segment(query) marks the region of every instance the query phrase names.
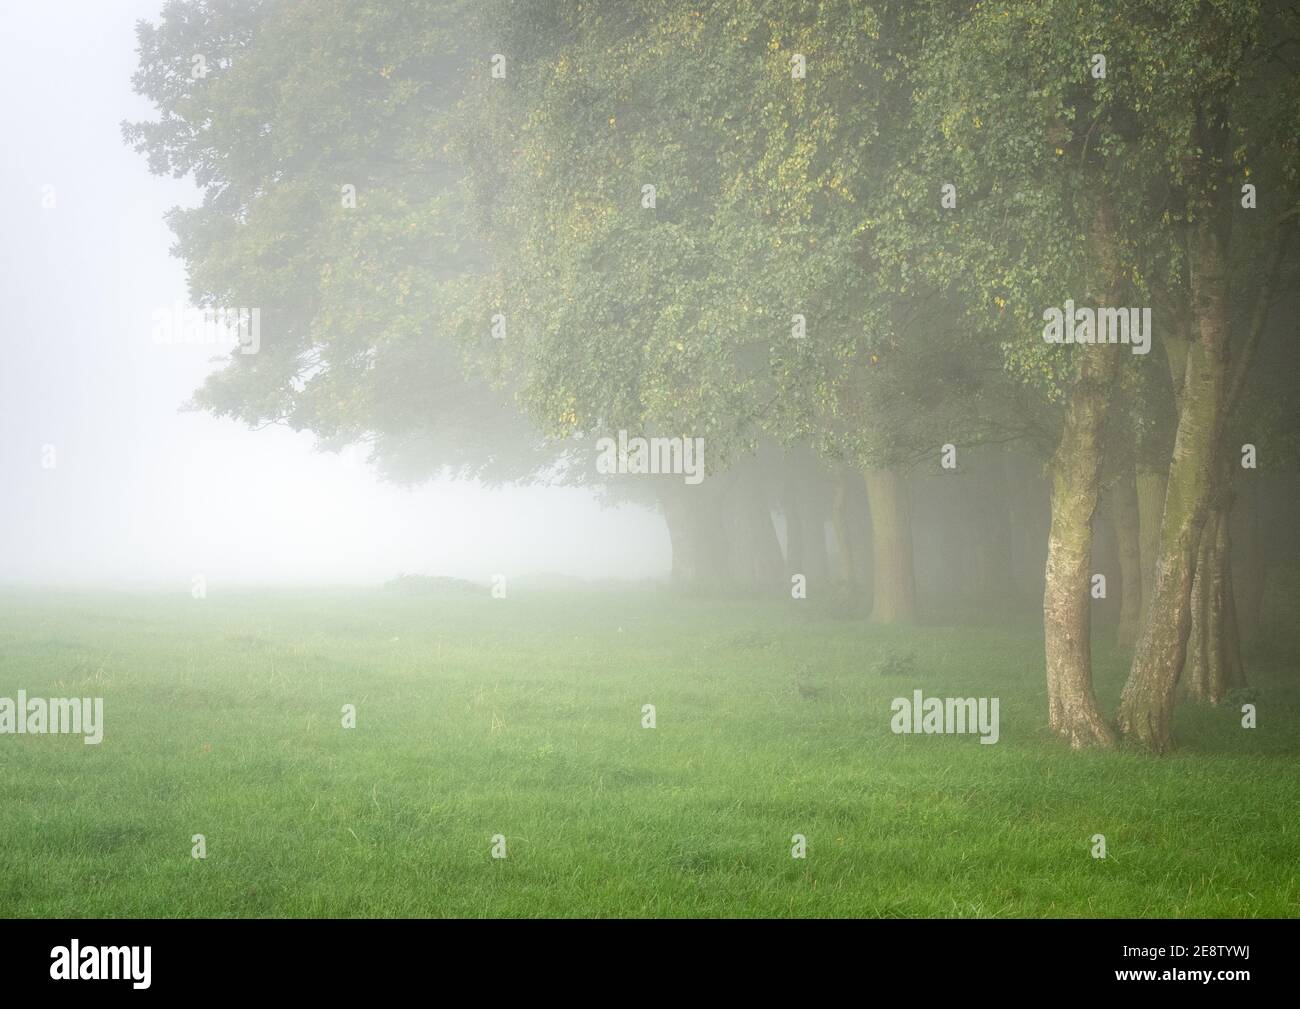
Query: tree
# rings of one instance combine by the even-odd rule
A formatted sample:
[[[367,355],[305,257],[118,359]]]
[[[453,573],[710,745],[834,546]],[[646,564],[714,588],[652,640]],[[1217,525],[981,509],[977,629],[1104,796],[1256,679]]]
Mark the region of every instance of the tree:
[[[1146,155],[1168,175],[1169,215],[1184,237],[1188,338],[1170,360],[1184,359],[1178,396],[1179,418],[1170,468],[1150,605],[1117,716],[1124,735],[1157,753],[1171,747],[1174,692],[1183,668],[1192,618],[1191,604],[1198,554],[1208,561],[1219,553],[1217,516],[1205,554],[1201,552],[1202,533],[1222,494],[1221,444],[1233,393],[1251,363],[1288,249],[1286,237],[1296,205],[1295,111],[1300,80],[1285,64],[1285,50],[1297,46],[1297,13],[1289,4],[1180,4],[1159,13],[1161,28],[1155,32],[1152,7],[1135,4],[1134,26],[1148,28],[1133,58],[1148,86],[1143,94]],[[1233,338],[1234,259],[1272,264],[1257,273],[1252,321]],[[1251,162],[1268,164],[1273,210],[1247,231],[1239,217],[1251,213],[1242,184]],[[1206,590],[1210,592],[1218,577],[1207,571]]]
[[[159,109],[157,121],[124,125],[124,134],[158,174],[191,175],[204,192],[201,206],[170,212],[177,251],[188,267],[192,301],[204,307],[257,306],[262,324],[258,353],[235,352],[194,396],[194,406],[256,426],[275,423],[313,432],[324,447],[366,442],[382,471],[398,481],[419,481],[444,472],[495,482],[564,477],[573,448],[546,441],[521,415],[505,377],[480,368],[450,336],[465,279],[483,268],[484,255],[459,194],[464,175],[445,147],[473,62],[484,57],[471,4],[456,0],[431,0],[358,10],[340,0],[318,4],[173,2],[156,25],[139,24],[140,65],[133,82]],[[204,59],[205,73],[195,73],[195,53]]]
[[[1104,430],[1122,363],[1131,358],[1128,346],[1063,346],[1043,341],[1044,309],[1077,297],[1091,308],[1124,304],[1125,296],[1145,283],[1135,255],[1133,233],[1146,177],[1131,140],[1131,127],[1108,79],[1096,76],[1094,54],[1122,57],[1124,26],[1096,5],[1009,3],[968,8],[935,29],[918,71],[917,113],[928,117],[922,156],[914,162],[930,193],[945,181],[961,196],[942,238],[919,263],[959,290],[970,329],[991,335],[984,345],[1000,353],[1007,371],[1053,415],[1050,457],[1051,517],[1043,608],[1050,725],[1073,746],[1109,745],[1114,735],[1097,708],[1091,680],[1091,619],[1092,529],[1099,498],[1106,444]]]
[[[472,116],[480,141],[471,162],[496,241],[500,271],[483,295],[481,313],[495,302],[528,321],[524,338],[508,348],[532,415],[551,434],[589,436],[621,430],[659,431],[705,438],[716,475],[769,439],[787,446],[812,442],[829,458],[864,466],[869,456],[860,415],[868,406],[854,388],[883,313],[882,293],[862,263],[863,196],[873,184],[862,139],[878,132],[884,89],[881,61],[889,59],[876,12],[846,7],[753,3],[643,5],[641,17],[553,12],[561,29],[509,37],[513,63],[528,88],[479,105]],[[898,575],[877,578],[876,607],[889,618],[909,618],[913,611],[904,495],[893,485],[874,510],[878,564],[891,558]],[[732,497],[734,524],[751,530],[749,555],[764,556],[769,522]],[[815,76],[794,73],[802,48],[816,61]],[[884,141],[870,156],[888,156]],[[864,479],[878,484],[873,465]]]

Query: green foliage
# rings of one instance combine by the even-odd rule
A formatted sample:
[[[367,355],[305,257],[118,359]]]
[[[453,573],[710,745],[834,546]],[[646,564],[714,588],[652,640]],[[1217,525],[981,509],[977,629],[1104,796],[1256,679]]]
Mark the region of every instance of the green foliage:
[[[276,420],[316,432],[327,445],[369,439],[390,472],[416,479],[443,466],[515,476],[552,467],[589,437],[618,431],[705,437],[713,470],[767,440],[810,443],[826,458],[904,466],[950,442],[1031,440],[1050,447],[1077,352],[1041,340],[1043,308],[1117,293],[1157,308],[1157,340],[1184,339],[1191,327],[1185,229],[1201,215],[1220,212],[1246,177],[1259,180],[1267,208],[1240,222],[1233,269],[1248,283],[1262,271],[1297,193],[1297,83],[1285,62],[1298,17],[1287,4],[1045,0],[841,3],[735,0],[594,3],[428,0],[377,6],[189,1],[168,6],[158,26],[142,25],[138,88],[159,107],[160,119],[125,129],[155,170],[195,175],[205,202],[172,218],[196,300],[264,307],[264,352],[235,358],[198,393],[196,405],[257,424]],[[1144,457],[1169,441],[1164,366],[1128,355],[1123,377]],[[192,53],[206,53],[212,73],[190,79]],[[341,184],[357,186],[358,209],[340,207]],[[940,207],[942,185],[956,186],[957,209]],[[506,340],[487,335],[496,314],[506,317]],[[505,77],[490,74],[492,53],[505,56]],[[1106,77],[1091,74],[1094,53],[1107,57]],[[641,205],[644,185],[655,186],[655,208]]]
[[[274,422],[314,432],[327,447],[366,440],[390,476],[418,480],[447,469],[488,479],[514,479],[556,464],[556,450],[523,422],[506,387],[471,363],[452,335],[465,277],[482,268],[483,252],[459,192],[463,173],[446,149],[453,115],[482,48],[470,2],[430,0],[358,8],[341,0],[315,4],[206,2],[169,3],[158,26],[142,23],[136,87],[160,109],[158,122],[124,125],[124,134],[160,173],[191,174],[205,194],[200,207],[173,210],[170,219],[196,304],[260,306],[263,323],[262,349],[256,355],[237,354],[195,394],[195,406],[256,425]],[[210,72],[191,76],[193,53],[204,54]],[[354,186],[356,207],[345,206],[343,186]]]

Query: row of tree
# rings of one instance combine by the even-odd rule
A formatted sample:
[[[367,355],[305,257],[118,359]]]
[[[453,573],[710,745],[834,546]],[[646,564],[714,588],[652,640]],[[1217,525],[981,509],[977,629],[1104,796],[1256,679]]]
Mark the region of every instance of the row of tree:
[[[1158,752],[1170,747],[1174,692],[1191,652],[1190,688],[1213,701],[1243,679],[1227,525],[1244,442],[1273,467],[1291,456],[1288,382],[1253,364],[1280,326],[1269,312],[1294,279],[1300,157],[1300,16],[1290,3],[1256,0],[1011,0],[1004,2],[805,0],[607,0],[420,0],[358,7],[343,0],[172,0],[158,25],[141,24],[137,88],[158,106],[158,120],[124,127],[155,171],[194,175],[204,201],[171,217],[196,302],[263,307],[262,351],[235,357],[196,394],[197,406],[255,424],[287,423],[332,444],[368,440],[380,467],[403,480],[450,471],[491,481],[542,479],[598,484],[611,496],[656,498],[671,533],[675,582],[766,584],[823,564],[854,582],[853,514],[870,514],[871,610],[880,622],[916,617],[912,480],[1000,445],[1046,479],[1044,621],[1050,726],[1073,746],[1111,745],[1120,734]],[[1133,642],[1132,670],[1113,722],[1098,710],[1090,666],[1095,517],[1105,497],[1124,586],[1120,636]],[[704,438],[709,476],[698,488],[668,479],[597,478],[592,440],[619,433]],[[1152,309],[1151,346],[1047,342],[1044,311],[1073,306]],[[975,524],[993,554],[1011,556],[1009,529],[1033,529],[1038,512],[1017,496],[1018,517]]]

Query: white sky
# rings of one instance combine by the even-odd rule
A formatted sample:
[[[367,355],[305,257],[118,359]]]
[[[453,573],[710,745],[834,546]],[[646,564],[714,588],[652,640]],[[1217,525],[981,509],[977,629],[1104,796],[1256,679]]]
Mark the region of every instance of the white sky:
[[[150,107],[131,91],[136,19],[156,19],[162,0],[6,0],[0,20],[0,330],[0,583],[171,585],[188,592],[192,574],[203,573],[211,591],[225,583],[375,582],[404,571],[488,579],[496,571],[513,576],[544,571],[595,577],[661,577],[669,564],[667,535],[659,517],[639,509],[602,510],[583,492],[563,488],[488,490],[470,484],[442,482],[409,491],[378,482],[358,448],[339,455],[315,452],[310,436],[277,429],[251,432],[234,423],[178,410],[224,350],[192,344],[158,345],[152,338],[152,312],[186,298],[183,265],[168,254],[172,238],[161,217],[170,206],[197,202],[190,184],[149,175],[145,159],[122,144],[119,123],[151,117]],[[46,444],[58,453],[54,469],[41,466]],[[41,206],[46,185],[54,187],[55,208]]]

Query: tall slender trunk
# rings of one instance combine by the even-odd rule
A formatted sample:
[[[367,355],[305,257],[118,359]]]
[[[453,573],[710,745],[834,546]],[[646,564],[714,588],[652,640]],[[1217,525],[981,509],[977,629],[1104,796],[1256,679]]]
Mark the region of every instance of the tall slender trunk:
[[[1103,430],[1118,364],[1117,348],[1098,345],[1081,347],[1078,375],[1068,394],[1062,436],[1051,461],[1051,516],[1043,609],[1050,727],[1074,748],[1113,744],[1115,737],[1100,714],[1093,689],[1091,666],[1091,612],[1090,583],[1094,516],[1098,502],[1103,451]]]
[[[1050,462],[1050,523],[1043,607],[1045,652],[1050,728],[1074,748],[1113,745],[1115,736],[1098,711],[1092,680],[1091,649],[1091,576],[1094,519],[1098,503],[1105,442],[1105,427],[1116,384],[1119,364],[1119,346],[1099,343],[1075,348],[1076,375],[1066,395],[1062,432]],[[1115,256],[1111,202],[1106,194],[1098,193],[1092,236],[1103,304],[1113,304],[1121,272]]]
[[[1112,525],[1115,531],[1121,584],[1120,611],[1116,637],[1117,646],[1123,649],[1131,649],[1135,643],[1140,626],[1142,611],[1142,592],[1139,503],[1135,473],[1131,463],[1127,463],[1122,469],[1118,479],[1108,495]]]
[[[1191,620],[1191,597],[1196,558],[1217,478],[1217,458],[1224,422],[1228,371],[1227,360],[1229,312],[1226,237],[1208,216],[1197,223],[1191,260],[1192,293],[1197,330],[1188,350],[1175,441],[1170,468],[1151,603],[1136,649],[1117,717],[1123,734],[1155,752],[1165,752],[1172,744],[1172,719],[1176,688],[1185,660]]]
[[[866,469],[864,477],[871,517],[873,563],[873,597],[872,622],[890,624],[910,622],[916,619],[915,582],[909,492],[905,478],[893,470]]]

